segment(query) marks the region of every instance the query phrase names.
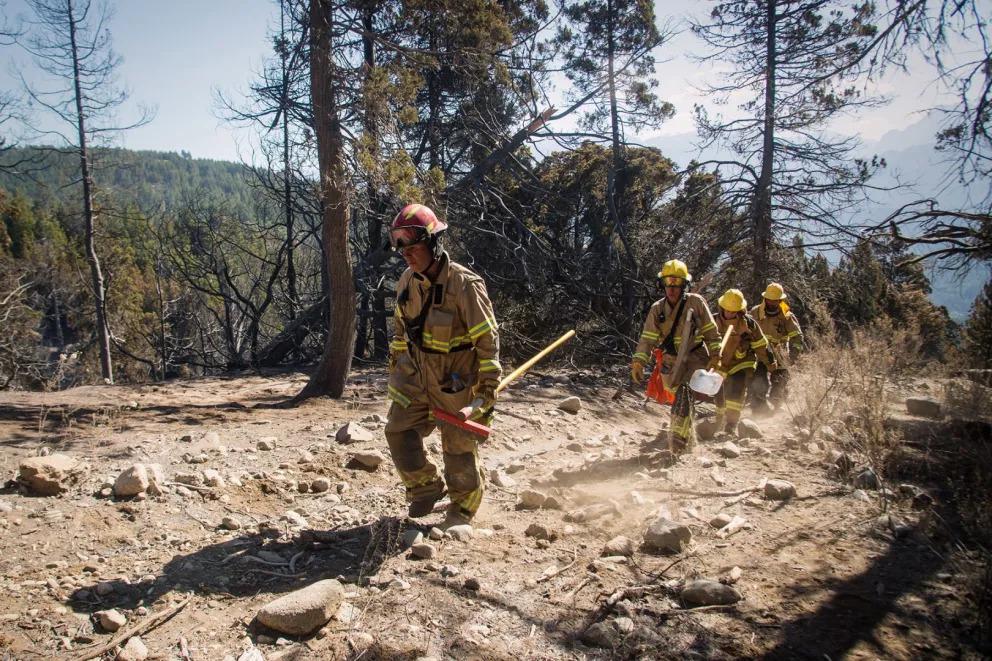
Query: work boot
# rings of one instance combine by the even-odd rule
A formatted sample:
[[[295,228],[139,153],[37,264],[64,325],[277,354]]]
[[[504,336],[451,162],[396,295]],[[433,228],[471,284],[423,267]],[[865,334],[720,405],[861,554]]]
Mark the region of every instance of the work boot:
[[[411,518],[421,518],[430,515],[433,511],[435,504],[445,496],[447,492],[441,485],[435,489],[431,490],[426,493],[418,494],[410,501],[408,508],[408,516]]]
[[[448,509],[445,519],[438,525],[438,528],[445,531],[454,526],[461,525],[471,525],[473,515],[457,505],[452,504]]]

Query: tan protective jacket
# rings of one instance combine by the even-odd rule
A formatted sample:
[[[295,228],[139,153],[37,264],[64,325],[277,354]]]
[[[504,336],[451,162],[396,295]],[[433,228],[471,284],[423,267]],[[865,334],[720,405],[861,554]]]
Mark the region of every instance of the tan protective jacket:
[[[768,314],[763,302],[751,308],[750,314],[757,322],[768,341],[769,345],[780,368],[788,367],[795,355],[802,350],[803,344],[802,332],[798,320],[792,312],[779,310],[778,314]],[[790,356],[790,350],[796,353]]]
[[[673,346],[663,347],[666,357],[665,362],[669,364],[673,362],[682,341],[682,329],[687,311],[692,310],[692,346],[687,359],[688,363],[682,381],[687,381],[694,370],[706,367],[710,354],[718,350],[721,338],[716,331],[716,324],[705,300],[699,294],[689,293],[685,295],[686,301],[684,309],[673,334]],[[647,365],[652,351],[666,338],[674,322],[679,303],[673,306],[664,298],[652,304],[645,320],[640,338],[634,354],[634,359]],[[667,368],[663,363],[662,372]]]
[[[451,261],[445,251],[440,258],[442,264],[438,277],[433,284],[424,276],[408,268],[401,276],[397,285],[397,301],[394,311],[394,336],[390,346],[391,364],[388,397],[404,409],[416,400],[449,412],[454,412],[470,404],[482,383],[494,389],[501,377],[502,371],[499,361],[499,342],[494,312],[482,278],[467,268]],[[417,334],[417,320],[423,316],[422,332]]]
[[[720,311],[715,316],[718,334],[722,338],[730,326],[734,329],[721,356],[721,360],[717,369],[727,377],[743,370],[756,368],[758,359],[768,368],[771,361],[767,348],[768,342],[756,320],[749,315],[743,315],[729,320],[724,318]]]

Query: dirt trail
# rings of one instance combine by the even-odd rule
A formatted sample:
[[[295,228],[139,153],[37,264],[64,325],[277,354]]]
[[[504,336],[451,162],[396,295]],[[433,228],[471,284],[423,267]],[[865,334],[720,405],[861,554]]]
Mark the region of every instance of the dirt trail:
[[[934,513],[913,511],[905,499],[888,503],[901,526],[878,526],[883,500],[876,491],[858,492],[829,474],[824,449],[793,442],[795,431],[787,414],[757,421],[765,437],[741,444],[739,458],[721,458],[714,443],[702,442],[675,466],[663,469],[642,462],[640,446],[656,434],[667,415],[630,397],[611,403],[613,389],[587,375],[525,378],[502,398],[496,432],[481,450],[488,469],[499,469],[514,482],[490,487],[472,541],[441,540],[433,560],[411,560],[402,538],[416,524],[401,517],[406,508],[388,460],[375,473],[345,467],[353,451],[386,450],[381,436],[385,383],[379,371],[354,374],[347,400],[315,401],[293,410],[254,408],[293,395],[305,381],[303,374],[247,375],[132,387],[87,387],[60,393],[0,393],[0,477],[14,478],[20,460],[46,447],[87,461],[87,480],[60,497],[28,497],[9,487],[0,497],[0,562],[0,659],[72,658],[111,638],[89,619],[93,611],[117,607],[134,626],[187,597],[192,601],[171,619],[141,636],[154,657],[206,659],[237,658],[252,639],[269,658],[537,658],[902,658],[979,656],[972,646],[970,582],[978,569],[966,553],[950,554],[931,533]],[[333,620],[314,637],[278,640],[249,625],[259,608],[275,596],[332,576],[346,581],[353,612]],[[212,468],[221,471],[226,487],[200,490],[172,485],[166,495],[128,501],[102,496],[101,489],[134,462],[162,463],[167,479]],[[680,555],[654,555],[639,547],[630,559],[600,559],[605,542],[621,534],[640,544],[648,524],[665,512],[692,529],[691,546]],[[685,610],[675,596],[682,582],[697,576],[728,581],[735,567],[743,600],[734,605]],[[532,487],[556,498],[563,509],[516,510],[517,492]],[[616,623],[618,632],[605,649],[582,642],[585,628],[599,620]],[[375,440],[344,446],[335,442],[334,432],[348,421],[361,421]],[[795,483],[797,496],[785,502],[766,499],[759,487],[768,478]],[[708,523],[718,512],[745,519],[745,527],[726,537]],[[299,485],[323,477],[332,484],[326,493],[299,493]],[[568,394],[583,398],[578,415],[560,411],[556,404]],[[535,522],[544,526],[552,542],[524,534]],[[291,509],[306,520],[302,531],[282,517]],[[258,439],[276,437],[275,451],[257,451]],[[427,443],[439,464],[439,440],[435,434]],[[225,516],[242,526],[234,531],[219,527]],[[603,606],[625,588],[627,597]]]

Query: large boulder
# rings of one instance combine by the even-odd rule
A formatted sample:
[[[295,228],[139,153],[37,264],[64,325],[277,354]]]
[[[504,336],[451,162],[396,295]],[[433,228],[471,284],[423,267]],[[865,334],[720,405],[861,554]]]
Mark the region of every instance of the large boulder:
[[[939,419],[943,419],[943,413],[941,405],[937,400],[930,398],[907,398],[905,401],[908,413],[923,417]]]
[[[376,437],[373,433],[355,422],[348,422],[337,430],[335,436],[335,440],[341,444],[349,444],[374,441]]]
[[[626,536],[620,535],[608,541],[601,552],[601,556],[625,556],[629,557],[634,555],[635,549],[633,541]]]
[[[783,480],[773,479],[766,482],[764,489],[764,494],[768,499],[775,500],[787,500],[796,495],[796,487],[790,482]]]
[[[689,608],[704,606],[733,604],[741,600],[741,595],[732,587],[716,581],[707,579],[699,579],[688,582],[680,593],[680,597],[684,605]]]
[[[116,497],[131,497],[146,492],[151,485],[151,481],[147,468],[144,464],[138,463],[122,472],[116,479],[113,488],[113,492]]]
[[[667,518],[661,517],[653,522],[648,528],[644,536],[644,543],[648,549],[665,553],[679,553],[690,543],[692,536],[691,530],[686,525],[674,522]]]
[[[300,636],[312,633],[327,623],[336,612],[344,598],[344,589],[336,579],[327,579],[315,583],[270,602],[259,611],[256,618],[259,623],[271,629],[285,634]]]
[[[116,657],[116,661],[143,661],[148,658],[149,652],[145,644],[139,636],[132,636],[127,642],[123,648]]]
[[[516,509],[539,509],[544,506],[547,500],[547,495],[535,490],[528,489],[521,491],[518,495],[518,501],[516,505]]]
[[[737,432],[738,437],[742,439],[758,439],[763,438],[763,434],[759,426],[753,421],[747,418],[744,418],[739,421]]]
[[[82,473],[81,465],[76,459],[62,454],[55,454],[44,457],[34,457],[22,460],[19,466],[18,481],[34,494],[44,496],[51,496],[61,494],[78,481]]]
[[[385,461],[385,457],[381,452],[375,451],[369,451],[367,452],[357,452],[353,453],[348,464],[348,468],[356,468],[371,472],[377,470],[380,465]]]

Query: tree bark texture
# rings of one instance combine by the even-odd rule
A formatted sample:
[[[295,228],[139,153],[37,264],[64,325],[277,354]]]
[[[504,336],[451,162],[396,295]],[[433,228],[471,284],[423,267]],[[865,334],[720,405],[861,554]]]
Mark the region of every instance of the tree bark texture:
[[[774,132],[776,65],[777,52],[776,43],[776,0],[766,0],[766,61],[762,159],[761,169],[755,190],[752,211],[753,243],[752,289],[759,291],[763,289],[769,274],[769,250],[771,245],[772,219],[772,180],[774,160]]]
[[[350,218],[348,188],[343,159],[343,137],[336,106],[336,80],[332,53],[331,4],[326,0],[310,0],[311,76],[311,95],[317,139],[323,213],[321,235],[326,258],[327,277],[329,289],[328,330],[322,355],[317,367],[297,399],[326,395],[337,398],[342,396],[352,359],[356,333],[355,292],[348,239]]]

